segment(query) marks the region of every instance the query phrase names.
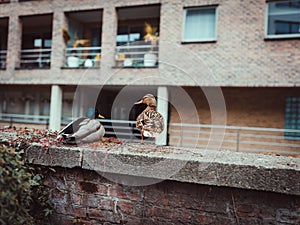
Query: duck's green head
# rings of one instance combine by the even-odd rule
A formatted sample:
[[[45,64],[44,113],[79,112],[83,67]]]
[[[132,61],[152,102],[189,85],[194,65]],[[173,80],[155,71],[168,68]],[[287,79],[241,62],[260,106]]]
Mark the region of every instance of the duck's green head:
[[[89,108],[86,114],[86,117],[91,119],[100,118],[104,118],[104,116],[99,113],[98,110],[91,107],[92,108]]]

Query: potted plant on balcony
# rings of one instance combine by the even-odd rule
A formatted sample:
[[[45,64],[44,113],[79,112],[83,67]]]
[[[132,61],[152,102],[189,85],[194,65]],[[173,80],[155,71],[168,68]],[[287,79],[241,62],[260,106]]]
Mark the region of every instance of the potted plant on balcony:
[[[155,66],[155,65],[157,61],[157,55],[154,53],[153,52],[154,48],[157,46],[158,38],[156,34],[157,32],[157,27],[152,27],[151,24],[150,24],[146,22],[145,25],[145,34],[144,38],[145,42],[150,42],[151,44],[151,46],[150,51],[144,54],[144,66],[146,67],[150,67]]]
[[[73,42],[71,53],[72,54],[67,57],[67,63],[68,67],[79,67],[87,59],[86,54],[87,56],[88,52],[87,50],[80,50],[83,51],[79,54],[77,50],[76,49],[78,46],[87,47],[90,45],[90,40],[88,39],[75,39],[71,38],[71,37],[66,29],[63,28],[62,31],[63,36],[66,46],[68,42],[71,41]]]

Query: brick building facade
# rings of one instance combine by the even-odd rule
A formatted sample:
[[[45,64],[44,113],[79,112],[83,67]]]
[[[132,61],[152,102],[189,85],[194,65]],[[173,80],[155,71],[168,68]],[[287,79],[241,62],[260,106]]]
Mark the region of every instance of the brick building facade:
[[[70,1],[32,1],[6,1],[1,5],[0,14],[2,64],[0,72],[2,123],[9,123],[11,116],[16,123],[19,117],[36,124],[43,124],[49,121],[51,129],[58,129],[72,117],[82,116],[88,107],[95,106],[100,107],[107,118],[119,120],[133,120],[135,116],[130,116],[133,103],[147,92],[152,92],[160,99],[165,99],[170,102],[169,108],[162,109],[169,123],[194,123],[250,127],[300,129],[300,113],[295,111],[292,119],[286,119],[288,99],[295,101],[295,110],[299,109],[300,61],[300,32],[296,30],[299,24],[292,19],[280,18],[278,12],[299,15],[299,1],[224,1],[218,0],[192,1],[171,0],[99,1],[94,0]],[[158,58],[154,65],[146,67],[145,60],[139,56],[145,53],[140,47],[154,49],[151,45],[143,40],[145,21],[157,28],[158,47],[155,45],[155,53]],[[74,67],[68,66],[68,57],[73,48],[81,55],[81,64]],[[181,92],[186,94],[193,107],[179,108],[175,106]],[[193,29],[193,18],[200,19],[206,17],[207,23],[199,25],[200,37]],[[93,57],[93,67],[87,67],[84,63],[89,56]],[[221,119],[211,120],[215,110],[216,117],[223,114]],[[172,131],[170,127],[168,140],[172,143]],[[70,40],[66,39],[62,30],[66,30]],[[214,105],[216,97],[221,101],[220,105]],[[113,104],[121,94],[120,104]],[[88,39],[77,46],[73,43]],[[163,95],[159,96],[157,89],[163,90]],[[183,121],[180,114],[188,116]],[[282,20],[287,20],[288,24],[282,24]]]

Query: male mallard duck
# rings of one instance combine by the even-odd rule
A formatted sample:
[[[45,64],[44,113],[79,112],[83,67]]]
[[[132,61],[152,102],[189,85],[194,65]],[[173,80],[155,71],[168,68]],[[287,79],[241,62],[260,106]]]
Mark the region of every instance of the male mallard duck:
[[[62,138],[64,142],[68,144],[85,143],[98,141],[104,136],[105,132],[105,130],[103,126],[99,121],[99,120],[95,118],[105,118],[100,114],[99,114],[97,110],[90,108],[87,113],[87,117],[85,117],[79,118],[74,121],[70,123],[63,129],[58,133],[58,138]]]
[[[163,117],[160,113],[156,111],[156,101],[155,97],[151,94],[147,94],[139,101],[134,104],[146,104],[147,108],[137,117],[136,121],[136,125],[137,129],[141,132],[141,138],[142,138],[141,142],[143,143],[144,136],[145,137],[154,137],[154,138],[161,133],[164,129],[164,119]]]

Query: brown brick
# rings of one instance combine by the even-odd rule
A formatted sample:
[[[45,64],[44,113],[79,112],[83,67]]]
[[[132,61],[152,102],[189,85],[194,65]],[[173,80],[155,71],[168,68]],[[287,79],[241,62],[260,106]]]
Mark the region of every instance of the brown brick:
[[[57,203],[54,205],[55,211],[56,212],[60,214],[66,214],[67,213],[66,209],[66,205],[65,204]]]
[[[204,214],[200,215],[197,215],[197,222],[200,224],[211,224],[213,223],[213,219],[208,217]]]
[[[132,215],[134,213],[135,203],[134,203],[130,201],[116,201],[116,206],[118,209],[119,210],[124,213],[127,214]]]
[[[100,201],[99,196],[90,194],[88,195],[83,195],[82,200],[82,206],[90,207],[94,207],[95,208],[99,206]]]
[[[69,208],[69,210],[68,214],[73,216],[76,217],[86,217],[87,214],[86,207],[73,205],[71,205],[67,208]]]
[[[118,222],[119,220],[119,216],[115,214],[111,211],[95,209],[96,208],[91,208],[87,210],[88,218],[95,220],[98,222]]]
[[[87,212],[89,218],[93,219],[97,219],[102,218],[101,211],[102,210],[91,208],[89,208]]]
[[[54,188],[51,192],[51,198],[53,202],[62,202],[62,203],[66,202],[66,195],[65,191],[61,190],[59,190],[55,188],[55,190]]]
[[[125,199],[136,200],[140,200],[141,198],[140,191],[141,190],[135,187],[132,187],[120,185],[115,185],[110,187],[109,188],[109,192],[108,192],[110,196],[119,197],[117,198]]]
[[[70,193],[72,204],[79,205],[82,203],[82,195],[77,193]]]
[[[114,210],[115,201],[111,199],[103,198],[101,198],[101,202],[100,205],[101,209],[112,211]]]
[[[104,184],[97,184],[97,193],[101,195],[107,196],[108,192],[108,186]]]
[[[251,205],[242,205],[237,208],[238,215],[241,217],[253,217],[257,215],[258,211],[259,210],[255,207]]]

